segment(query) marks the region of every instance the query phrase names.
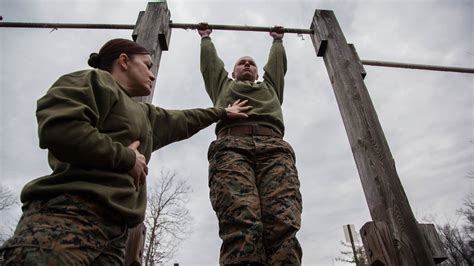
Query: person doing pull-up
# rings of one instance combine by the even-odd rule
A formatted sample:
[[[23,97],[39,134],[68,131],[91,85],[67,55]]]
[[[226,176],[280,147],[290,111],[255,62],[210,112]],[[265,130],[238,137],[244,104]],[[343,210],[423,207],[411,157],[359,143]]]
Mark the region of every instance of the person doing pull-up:
[[[237,99],[247,100],[253,108],[248,114],[248,119],[240,119],[219,121],[216,126],[217,139],[211,143],[208,153],[209,167],[209,183],[211,203],[219,221],[219,235],[223,242],[220,251],[220,265],[301,265],[302,250],[295,234],[300,230],[302,206],[294,150],[283,138],[285,130],[281,106],[283,101],[284,77],[287,69],[286,54],[282,43],[283,27],[275,27],[269,34],[274,38],[267,63],[264,68],[263,81],[257,81],[258,75],[257,65],[252,57],[246,56],[239,58],[233,67],[232,78],[229,78],[223,62],[218,56],[210,37],[212,31],[206,23],[201,23],[197,30],[201,38],[201,70],[207,92],[215,107],[225,107],[227,103]]]

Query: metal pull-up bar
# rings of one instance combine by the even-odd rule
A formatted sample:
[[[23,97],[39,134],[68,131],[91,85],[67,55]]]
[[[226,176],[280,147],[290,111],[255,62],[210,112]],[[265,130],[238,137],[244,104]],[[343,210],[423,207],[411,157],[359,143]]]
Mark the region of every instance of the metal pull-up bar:
[[[242,31],[268,32],[270,32],[275,28],[273,27],[253,26],[229,25],[211,24],[207,24],[208,28],[218,30]],[[284,27],[280,29],[285,33],[308,34],[313,34],[313,30],[309,29],[287,28]],[[171,28],[192,29],[197,29],[202,25],[200,24],[175,23],[171,22],[170,25]]]
[[[365,65],[375,66],[388,67],[397,68],[416,69],[423,70],[444,71],[449,72],[470,73],[474,73],[474,69],[472,68],[453,67],[441,66],[431,65],[415,64],[407,63],[391,62],[385,61],[365,60],[361,60],[362,64]]]
[[[136,25],[130,24],[87,24],[65,23],[41,23],[19,22],[0,22],[0,27],[23,28],[50,28],[57,29],[61,28],[74,29],[122,29],[133,30]],[[234,25],[207,24],[208,28],[218,30],[245,31],[266,32],[270,32],[274,27],[255,26],[251,26],[243,25],[245,26]],[[170,28],[192,29],[196,29],[202,24],[180,23],[174,23],[170,21]],[[309,29],[287,28],[282,27],[282,31],[285,33],[308,34],[312,34],[313,30]]]
[[[8,27],[11,28],[48,28],[57,29],[61,28],[72,29],[117,29],[132,30],[135,28],[135,24],[88,24],[66,23],[41,23],[19,22],[0,22],[0,28]],[[405,63],[369,60],[361,60],[362,64],[365,65],[400,68],[438,71],[442,71],[474,74],[474,69],[472,68],[453,67],[445,66],[428,65]],[[264,32],[271,32],[275,27],[230,25],[212,24],[207,24],[208,28],[215,30],[247,31]],[[201,24],[181,23],[174,23],[170,21],[169,28],[192,29],[196,29],[201,26]],[[285,28],[284,26],[281,30],[285,33],[308,34],[313,34],[313,29]]]

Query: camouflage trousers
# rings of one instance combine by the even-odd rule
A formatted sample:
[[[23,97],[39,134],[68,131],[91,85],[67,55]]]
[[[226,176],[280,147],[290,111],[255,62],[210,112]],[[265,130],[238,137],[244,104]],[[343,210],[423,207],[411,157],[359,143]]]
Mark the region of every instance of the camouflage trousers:
[[[104,220],[109,214],[95,203],[76,196],[66,194],[44,201],[34,201],[26,203],[23,207],[23,214],[17,226],[14,234],[0,249],[0,257],[3,252],[4,261],[1,265],[123,265],[127,238],[127,226],[123,224]]]
[[[301,265],[302,250],[299,243],[295,236],[300,227],[302,206],[294,152],[290,145],[282,139],[268,136],[223,136],[211,143],[208,154],[209,164],[209,182],[211,203],[219,221],[219,236],[223,241],[220,252],[220,265],[248,263],[260,263],[264,265]]]

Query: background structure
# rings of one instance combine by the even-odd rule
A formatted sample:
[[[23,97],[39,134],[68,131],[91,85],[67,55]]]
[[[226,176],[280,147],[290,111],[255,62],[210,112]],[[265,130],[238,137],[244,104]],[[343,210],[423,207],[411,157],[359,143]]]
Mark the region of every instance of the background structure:
[[[374,67],[366,66],[367,76],[365,80],[396,163],[399,175],[417,220],[421,222],[425,216],[435,216],[441,222],[455,218],[455,210],[462,206],[463,198],[473,190],[473,180],[466,177],[474,170],[474,79],[473,74],[464,74]],[[348,42],[354,44],[361,59],[466,67],[473,67],[474,53],[474,2],[467,0],[437,1],[419,0],[349,1],[293,1],[169,0],[168,4],[173,22],[192,23],[206,21],[210,23],[264,26],[281,25],[294,28],[309,28],[315,9],[329,9],[334,11]],[[310,37],[288,34],[283,38],[289,60],[283,108],[286,125],[286,140],[295,148],[303,198],[303,224],[298,236],[303,246],[303,265],[343,265],[333,259],[339,255],[340,242],[343,238],[342,224],[353,223],[358,229],[370,218],[360,182],[341,118],[323,61],[317,58]],[[131,38],[131,30],[84,30],[16,29],[0,28],[0,183],[19,194],[22,186],[31,179],[50,173],[45,151],[38,148],[35,113],[36,101],[61,74],[87,68],[88,54],[97,51],[107,40],[118,37]],[[150,164],[149,184],[163,167],[176,170],[179,175],[188,179],[193,188],[189,208],[194,219],[193,232],[182,245],[175,261],[183,265],[217,265],[220,244],[216,219],[208,199],[207,176],[207,147],[214,138],[213,125],[188,140],[168,146],[155,153]],[[139,11],[144,10],[147,2],[142,0],[70,0],[2,0],[0,4],[0,13],[4,21],[27,22],[135,24]],[[163,52],[153,104],[171,109],[181,109],[211,106],[199,70],[199,52],[200,38],[196,31],[173,29],[169,51]],[[250,55],[256,59],[261,76],[272,38],[265,33],[216,31],[211,35],[221,57],[230,71],[236,59],[242,55]],[[21,212],[18,206],[0,216],[0,231],[8,230],[7,225],[15,223]]]

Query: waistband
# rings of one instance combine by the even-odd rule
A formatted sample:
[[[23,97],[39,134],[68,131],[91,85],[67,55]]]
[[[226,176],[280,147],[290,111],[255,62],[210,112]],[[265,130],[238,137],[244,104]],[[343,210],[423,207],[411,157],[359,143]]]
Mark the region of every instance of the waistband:
[[[241,126],[236,126],[230,127],[223,129],[218,132],[217,137],[220,138],[228,135],[237,136],[247,135],[250,136],[270,136],[280,138],[282,138],[282,135],[278,132],[272,128],[270,127],[258,125],[243,125]]]

